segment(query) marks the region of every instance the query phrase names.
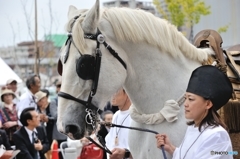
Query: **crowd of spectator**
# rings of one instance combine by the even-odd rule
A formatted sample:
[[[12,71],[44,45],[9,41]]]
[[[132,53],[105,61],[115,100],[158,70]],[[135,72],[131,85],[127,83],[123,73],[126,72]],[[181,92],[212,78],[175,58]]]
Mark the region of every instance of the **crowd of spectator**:
[[[41,81],[40,77],[36,75],[32,75],[25,81],[27,89],[27,91],[20,96],[16,93],[18,84],[16,80],[10,79],[6,82],[6,86],[2,87],[1,95],[0,110],[0,145],[4,145],[7,150],[15,149],[19,149],[20,153],[16,157],[16,159],[49,159],[51,154],[50,149],[53,140],[57,141],[59,145],[64,141],[66,141],[67,137],[57,131],[56,120],[57,122],[57,97],[50,102],[49,95],[49,91],[46,89],[41,89]],[[58,92],[61,86],[61,82],[57,81],[55,85],[56,87],[56,93]],[[62,155],[60,153],[58,158],[63,159]]]
[[[36,75],[31,75],[26,81],[27,91],[20,96],[16,93],[17,89],[17,81],[13,79],[9,79],[6,83],[6,86],[2,87],[1,95],[0,112],[0,145],[4,145],[7,150],[15,149],[19,149],[20,153],[16,157],[16,159],[51,159],[51,144],[57,141],[59,147],[62,142],[67,141],[67,137],[58,131],[56,123],[57,121],[57,109],[58,99],[57,97],[51,100],[49,98],[49,91],[46,89],[41,89],[41,81],[40,77]],[[119,107],[123,106],[122,99],[119,99],[118,102],[112,103],[112,101],[109,101],[104,108],[104,112],[100,116],[102,121],[108,122],[112,122],[113,117],[116,112],[119,112]],[[106,136],[110,133],[111,128],[103,125],[100,125],[98,131],[93,135],[98,134],[103,140],[104,144],[106,144],[110,141],[106,141]],[[60,92],[61,85],[61,81],[57,81],[55,84],[56,88],[56,93]],[[109,158],[105,152],[102,159],[106,159]],[[63,159],[62,153],[59,153],[59,158]],[[119,134],[124,131],[119,129],[118,130]],[[130,103],[127,103],[127,110],[130,105]],[[83,138],[80,142],[84,142]],[[114,103],[117,106],[113,106]],[[121,135],[125,136],[125,133]],[[120,114],[122,112],[120,109]]]

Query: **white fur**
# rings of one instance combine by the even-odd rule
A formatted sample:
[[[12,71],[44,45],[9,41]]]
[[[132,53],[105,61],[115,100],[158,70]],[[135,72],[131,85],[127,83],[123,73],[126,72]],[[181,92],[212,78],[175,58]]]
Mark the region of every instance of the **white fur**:
[[[96,47],[96,42],[88,39],[84,39],[83,35],[86,31],[91,32],[97,29],[92,27],[90,29],[85,27],[90,25],[98,27],[105,37],[108,44],[119,53],[119,56],[124,60],[127,65],[127,71],[117,59],[113,57],[105,47],[101,44],[102,60],[97,93],[93,98],[93,102],[102,109],[105,104],[116,91],[123,86],[127,92],[132,102],[140,113],[149,114],[159,112],[163,106],[165,101],[171,99],[177,99],[185,92],[191,72],[205,60],[212,51],[209,49],[198,49],[188,42],[182,34],[173,26],[164,20],[157,18],[150,14],[140,10],[134,10],[122,8],[107,9],[101,12],[99,10],[99,0],[96,0],[96,3],[91,10],[77,10],[73,7],[70,7],[69,16],[69,21],[67,25],[67,30],[70,30],[70,24],[74,15],[79,15],[81,12],[81,17],[75,23],[72,30],[74,42],[82,54],[93,54]],[[76,61],[80,56],[75,47],[71,46],[70,54],[67,62],[63,65],[62,86],[61,91],[68,93],[82,100],[86,100],[90,91],[92,82],[91,80],[85,81],[79,78],[76,73]],[[129,143],[132,154],[135,159],[149,159],[162,158],[162,151],[156,147],[155,135],[150,133],[130,130]],[[186,129],[186,121],[184,115],[184,109],[182,105],[177,121],[170,123],[166,121],[158,125],[147,125],[134,122],[130,125],[137,127],[145,128],[168,134],[174,145],[178,146],[181,142]],[[76,123],[76,119],[83,120],[85,118],[77,114],[76,110],[78,103],[59,97],[58,124],[59,129],[64,131],[63,125],[67,122]],[[68,115],[64,112],[71,109],[71,111]]]

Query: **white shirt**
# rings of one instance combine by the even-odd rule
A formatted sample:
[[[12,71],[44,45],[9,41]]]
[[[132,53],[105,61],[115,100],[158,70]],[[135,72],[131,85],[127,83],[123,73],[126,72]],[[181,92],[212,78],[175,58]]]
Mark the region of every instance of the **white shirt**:
[[[32,139],[32,135],[33,131],[34,131],[35,132],[34,137],[37,138],[36,133],[37,135],[37,130],[35,128],[32,132],[32,130],[31,130],[26,127],[24,127],[27,132],[31,143],[33,143]]]
[[[28,91],[24,93],[20,98],[20,100],[17,104],[17,108],[18,118],[20,119],[21,112],[26,108],[29,107],[35,107],[36,111],[37,109],[37,105],[35,100],[34,102],[33,96],[34,96],[31,92],[30,90],[26,90]]]
[[[109,132],[105,138],[106,144],[106,145],[110,151],[111,150],[115,148],[125,148],[129,149],[128,140],[128,135],[129,129],[115,127],[111,127]],[[129,114],[129,110],[123,111],[118,110],[113,116],[112,123],[115,124],[119,125],[130,126],[132,120]],[[118,145],[115,145],[115,141],[117,135],[118,139]]]
[[[175,150],[173,154],[173,159],[225,159],[233,159],[233,155],[223,155],[211,154],[211,151],[215,151],[219,152],[224,151],[231,151],[232,153],[232,146],[231,141],[229,135],[226,130],[222,127],[221,126],[215,127],[210,126],[205,129],[205,131],[203,127],[200,133],[198,127],[190,126],[187,129],[186,133],[181,145],[177,148]]]

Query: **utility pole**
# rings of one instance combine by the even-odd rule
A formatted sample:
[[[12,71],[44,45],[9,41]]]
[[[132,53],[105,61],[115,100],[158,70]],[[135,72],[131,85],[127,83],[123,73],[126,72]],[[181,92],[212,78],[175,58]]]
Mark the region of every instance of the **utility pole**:
[[[38,30],[37,15],[37,0],[35,0],[35,58],[34,73],[37,75],[39,75],[39,54],[38,39]]]

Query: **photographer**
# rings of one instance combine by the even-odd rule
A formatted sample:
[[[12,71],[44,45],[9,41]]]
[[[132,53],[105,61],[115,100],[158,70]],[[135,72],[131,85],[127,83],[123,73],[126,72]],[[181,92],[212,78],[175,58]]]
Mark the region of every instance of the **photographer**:
[[[17,150],[18,148],[21,152],[17,155],[17,159],[45,159],[44,155],[50,148],[48,140],[43,128],[39,126],[40,122],[39,114],[36,112],[34,107],[28,107],[23,110],[20,116],[20,120],[23,126],[17,131],[13,134],[13,139],[15,143],[16,147]]]

